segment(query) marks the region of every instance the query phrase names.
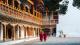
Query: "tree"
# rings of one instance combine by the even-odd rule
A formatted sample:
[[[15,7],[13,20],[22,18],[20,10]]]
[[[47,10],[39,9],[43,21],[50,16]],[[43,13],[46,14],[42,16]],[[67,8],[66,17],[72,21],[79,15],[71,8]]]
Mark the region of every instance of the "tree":
[[[60,0],[44,0],[44,7],[46,7],[46,5],[49,9],[49,11],[54,11],[58,10],[60,14],[66,14],[67,9],[69,1],[65,0],[66,1]],[[58,4],[62,1],[64,2],[62,4]]]
[[[78,8],[79,10],[80,6],[80,0],[73,0],[73,6]]]
[[[60,4],[59,9],[60,7],[59,13],[62,14],[66,14],[66,13],[68,6],[69,1],[66,0],[61,3],[63,4]]]
[[[54,10],[59,9],[59,2],[63,1],[61,0],[44,0],[44,7],[46,7],[46,5],[49,9],[49,11],[56,11]]]

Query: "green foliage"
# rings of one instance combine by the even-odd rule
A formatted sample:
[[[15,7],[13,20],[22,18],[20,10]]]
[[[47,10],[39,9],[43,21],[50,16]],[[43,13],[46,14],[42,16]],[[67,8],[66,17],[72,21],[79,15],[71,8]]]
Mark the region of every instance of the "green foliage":
[[[48,7],[50,11],[56,11],[54,10],[59,9],[59,2],[63,0],[44,0],[44,6],[46,7],[47,6]]]
[[[73,0],[73,6],[79,8],[80,8],[80,0]]]
[[[66,13],[68,6],[62,5],[60,5],[60,8],[59,13],[62,14],[66,14]]]
[[[49,9],[49,11],[57,11],[55,10],[60,9],[59,12],[61,14],[66,14],[66,13],[68,6],[69,1],[57,0],[44,0],[44,4],[45,8],[47,6]],[[58,3],[60,2],[63,1],[63,3],[61,4]]]
[[[64,1],[62,2],[64,3],[60,4],[59,8],[60,6],[59,14],[66,14],[66,13],[68,6],[69,1]]]

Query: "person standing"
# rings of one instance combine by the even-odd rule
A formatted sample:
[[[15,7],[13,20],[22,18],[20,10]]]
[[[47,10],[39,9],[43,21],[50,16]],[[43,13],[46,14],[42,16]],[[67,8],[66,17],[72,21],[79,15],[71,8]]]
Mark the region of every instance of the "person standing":
[[[40,32],[39,36],[41,43],[43,40],[43,32]]]
[[[47,34],[45,33],[43,34],[44,38],[44,41],[48,40],[47,39]]]

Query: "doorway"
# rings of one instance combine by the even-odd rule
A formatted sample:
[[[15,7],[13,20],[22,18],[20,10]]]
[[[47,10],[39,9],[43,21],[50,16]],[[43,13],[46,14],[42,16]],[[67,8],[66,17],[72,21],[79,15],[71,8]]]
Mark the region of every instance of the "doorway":
[[[12,39],[12,30],[13,28],[9,23],[6,28],[6,33],[7,39]]]
[[[52,31],[52,36],[56,36],[56,28],[53,28]]]

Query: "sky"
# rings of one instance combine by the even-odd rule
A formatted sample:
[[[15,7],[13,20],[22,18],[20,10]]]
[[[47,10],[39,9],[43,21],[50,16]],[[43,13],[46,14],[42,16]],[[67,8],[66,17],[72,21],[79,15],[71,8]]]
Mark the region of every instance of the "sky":
[[[62,30],[65,35],[66,33],[66,36],[71,37],[80,37],[80,19],[79,21],[80,17],[80,10],[75,7],[72,6],[73,0],[69,0],[68,9],[66,14],[64,15],[59,15],[59,24],[57,24],[57,37],[59,35],[59,31]]]

